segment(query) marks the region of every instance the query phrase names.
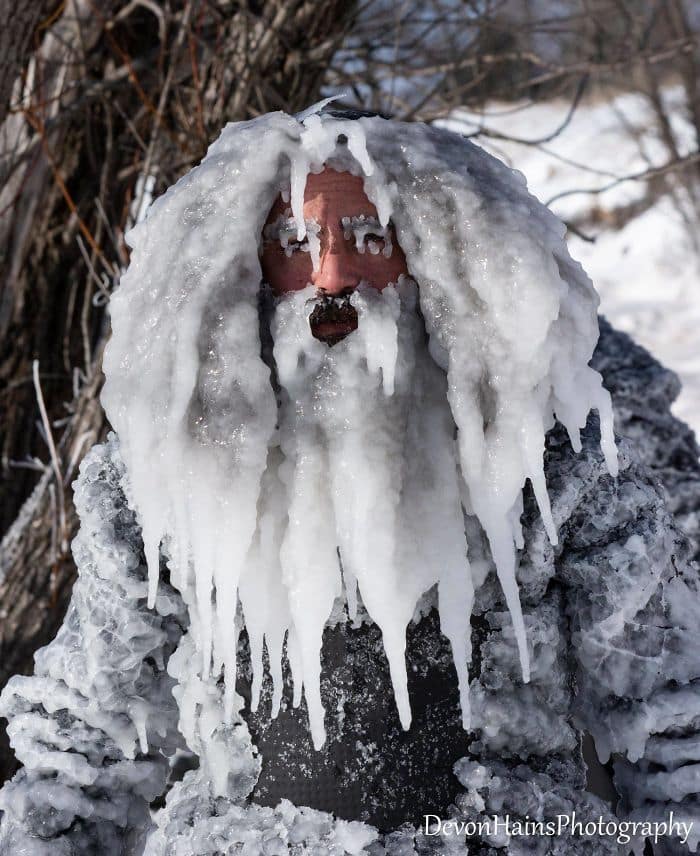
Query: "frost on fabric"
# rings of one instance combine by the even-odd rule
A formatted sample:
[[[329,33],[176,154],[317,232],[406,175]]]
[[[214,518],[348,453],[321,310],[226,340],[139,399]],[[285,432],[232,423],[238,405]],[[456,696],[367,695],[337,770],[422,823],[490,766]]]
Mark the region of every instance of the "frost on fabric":
[[[119,853],[150,829],[147,804],[164,790],[167,771],[166,756],[182,744],[172,692],[174,681],[165,673],[165,665],[180,638],[185,617],[181,598],[163,582],[154,609],[146,608],[147,585],[140,530],[120,488],[125,470],[114,437],[106,445],[95,447],[83,461],[74,501],[82,523],[72,547],[79,572],[68,613],[55,641],[35,654],[35,675],[13,677],[1,695],[0,715],[9,718],[8,734],[22,769],[0,792],[0,807],[4,812],[0,834],[0,854]]]
[[[467,676],[473,587],[462,509],[473,515],[486,534],[517,640],[522,678],[529,681],[531,670],[515,571],[523,487],[531,484],[551,543],[558,540],[543,470],[544,436],[556,418],[565,425],[574,449],[591,408],[601,414],[601,441],[610,473],[617,470],[610,403],[598,373],[588,366],[597,336],[596,296],[586,275],[567,255],[563,226],[528,193],[521,178],[468,142],[445,132],[373,118],[349,121],[311,113],[302,121],[279,112],[227,127],[202,163],[153,204],[146,220],[129,233],[133,259],[111,304],[113,336],[105,358],[104,407],[120,438],[131,481],[130,499],[142,525],[152,604],[157,596],[160,546],[167,543],[172,580],[190,609],[190,655],[199,660],[198,681],[183,696],[186,710],[199,711],[199,692],[223,673],[225,706],[217,727],[234,722],[237,636],[243,621],[251,639],[258,692],[265,646],[280,696],[280,654],[286,639],[298,704],[304,692],[315,748],[324,742],[324,712],[319,690],[321,633],[338,594],[346,599],[351,618],[358,596],[382,632],[397,706],[405,729],[411,722],[404,655],[406,626],[422,593],[437,582],[441,625],[454,650],[465,728],[470,722]],[[362,175],[380,221],[368,226],[380,238],[392,222],[418,291],[420,317],[430,337],[426,349],[417,320],[415,285],[400,282],[377,297],[360,288],[352,297],[361,320],[357,331],[330,350],[310,336],[304,293],[280,302],[271,314],[272,354],[261,354],[258,307],[261,275],[258,252],[266,215],[280,192],[290,203],[283,222],[275,225],[284,241],[308,239],[309,252],[318,253],[316,233],[302,218],[305,178],[325,165]],[[193,712],[182,719],[190,743],[197,728]],[[357,240],[368,224],[348,223]]]
[[[319,856],[356,856],[367,853],[366,847],[378,838],[378,831],[363,823],[336,819],[330,814],[292,805],[288,800],[282,800],[276,808],[240,805],[222,800],[216,801],[211,798],[208,784],[198,771],[187,772],[182,782],[173,787],[168,803],[168,814],[159,819],[159,827],[148,842],[143,856],[219,856],[224,853],[246,856],[306,856],[313,853]]]
[[[613,841],[583,839],[572,836],[562,836],[555,852],[550,839],[533,836],[509,839],[501,833],[483,840],[465,842],[464,835],[448,834],[429,835],[406,826],[385,836],[363,823],[338,820],[328,813],[297,807],[283,799],[275,809],[256,806],[239,806],[221,801],[216,805],[208,798],[200,776],[194,771],[174,788],[169,801],[170,812],[149,840],[143,856],[218,856],[222,854],[241,856],[400,856],[490,856],[501,853],[517,856],[565,853],[569,856],[622,856],[624,850]],[[478,765],[465,760],[456,764],[456,773],[464,785],[464,793],[458,798],[454,818],[464,822],[506,817],[539,820],[553,818],[558,813],[577,812],[579,816],[601,816],[606,820],[614,820],[609,808],[596,797],[581,791],[580,782],[571,763],[554,764],[545,772],[534,772],[525,765],[510,766],[494,761]]]

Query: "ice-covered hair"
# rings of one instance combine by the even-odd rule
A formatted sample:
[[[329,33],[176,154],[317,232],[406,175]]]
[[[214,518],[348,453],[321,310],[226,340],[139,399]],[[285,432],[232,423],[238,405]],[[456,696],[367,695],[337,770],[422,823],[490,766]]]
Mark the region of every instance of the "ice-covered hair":
[[[295,117],[279,112],[227,126],[201,163],[153,203],[145,220],[130,231],[131,263],[111,303],[113,335],[104,359],[106,382],[102,398],[107,415],[119,435],[131,482],[131,500],[143,526],[152,603],[157,593],[160,545],[166,541],[170,553],[185,557],[173,579],[192,602],[216,599],[217,611],[235,616],[237,582],[256,528],[256,498],[275,428],[277,408],[268,366],[262,358],[257,308],[261,276],[258,248],[263,225],[278,193],[288,199],[302,239],[304,235],[303,198],[307,175],[329,165],[361,175],[383,226],[392,221],[412,278],[416,279],[431,355],[446,373],[449,403],[456,427],[465,506],[485,530],[514,624],[525,681],[529,679],[527,648],[515,574],[517,548],[522,542],[519,520],[524,484],[530,479],[549,538],[556,541],[543,468],[544,435],[557,418],[566,427],[574,449],[580,450],[579,432],[592,408],[600,413],[601,444],[611,474],[617,471],[610,402],[599,375],[588,364],[598,337],[596,292],[581,267],[569,257],[563,224],[527,191],[524,178],[459,135],[418,123],[404,123],[371,116],[348,117],[328,108]],[[216,669],[236,638],[231,619],[228,626],[205,627],[204,670]]]

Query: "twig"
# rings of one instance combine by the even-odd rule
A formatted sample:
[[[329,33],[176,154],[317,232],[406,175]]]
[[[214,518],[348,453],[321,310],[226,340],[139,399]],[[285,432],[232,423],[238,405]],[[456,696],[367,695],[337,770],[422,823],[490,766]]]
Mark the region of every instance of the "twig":
[[[570,221],[565,220],[563,221],[568,231],[569,231],[578,237],[582,240],[588,243],[595,243],[598,237],[589,235],[583,232]]]
[[[32,364],[32,372],[35,391],[42,422],[45,432],[57,486],[60,542],[61,555],[67,553],[68,548],[66,534],[65,500],[63,486],[63,478],[50,424],[43,397],[39,376],[39,360],[34,360]]]
[[[579,188],[560,192],[551,197],[544,203],[548,206],[560,199],[574,195],[581,194],[599,195],[623,183],[630,181],[643,181],[675,171],[691,165],[700,162],[700,151],[681,159],[675,160],[661,166],[623,176],[601,187],[588,189]]]
[[[482,127],[472,133],[463,135],[468,138],[483,136],[535,147],[550,142],[560,135],[568,126],[571,122],[580,103],[589,80],[589,75],[587,74],[582,77],[579,83],[574,97],[565,117],[562,121],[553,131],[542,137],[534,139],[519,138],[493,130],[488,128]]]

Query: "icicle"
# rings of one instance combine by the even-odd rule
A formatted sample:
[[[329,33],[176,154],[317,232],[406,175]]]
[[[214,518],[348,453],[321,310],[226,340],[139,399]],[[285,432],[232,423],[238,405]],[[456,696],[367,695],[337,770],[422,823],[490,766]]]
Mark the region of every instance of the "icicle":
[[[315,455],[306,447],[315,440],[304,436],[301,425],[297,432],[296,465],[289,509],[289,523],[280,552],[284,583],[288,591],[291,617],[294,627],[311,732],[315,748],[319,749],[325,740],[324,711],[320,693],[321,662],[320,657],[323,629],[331,613],[335,598],[340,594],[341,586],[335,540],[335,526],[332,517],[323,513],[324,508],[330,510],[331,504],[326,492],[324,475],[314,462]]]
[[[511,527],[513,540],[517,549],[521,549],[525,546],[524,541],[523,529],[521,521],[521,517],[523,512],[523,498],[521,492],[516,499],[515,505],[511,509],[508,515],[509,522]]]
[[[237,645],[235,635],[235,622],[238,606],[238,588],[241,575],[253,538],[255,527],[255,506],[245,501],[236,501],[234,496],[233,501],[223,503],[218,510],[220,528],[218,534],[214,570],[214,578],[216,586],[216,616],[221,635],[225,674],[225,716],[229,722],[234,711]],[[241,477],[239,487],[242,497],[259,495],[258,479],[250,473],[247,479]]]
[[[308,158],[300,152],[294,155],[291,160],[290,187],[290,202],[292,211],[297,227],[297,240],[302,241],[306,236],[306,226],[303,212],[304,200],[304,192],[308,173],[310,166]]]
[[[541,409],[533,407],[523,408],[521,433],[521,441],[526,473],[530,479],[544,526],[551,544],[556,545],[558,541],[558,537],[553,517],[545,479],[543,455],[544,451],[544,428],[542,422]],[[524,547],[521,529],[515,540],[518,548]],[[522,492],[518,492],[518,510],[522,512]]]
[[[348,148],[350,152],[360,165],[365,176],[372,176],[374,171],[374,165],[367,150],[367,146],[366,137],[362,125],[357,122],[352,122],[343,124],[343,131],[347,138],[348,142]]]
[[[306,236],[312,261],[313,270],[317,272],[320,268],[320,250],[321,244],[319,236],[320,230],[319,224],[312,220],[307,225],[307,231]]]
[[[276,718],[279,712],[283,693],[283,681],[282,662],[284,635],[285,628],[280,625],[273,624],[265,637],[271,676],[273,690],[271,702],[271,718]]]
[[[295,118],[302,123],[306,121],[312,115],[320,113],[326,106],[334,101],[338,100],[341,96],[335,95],[322,99],[299,113],[295,114]]]
[[[343,580],[349,619],[354,623],[357,618],[358,601],[357,600],[357,580],[349,569],[343,567],[341,562]],[[343,558],[339,556],[339,561]]]
[[[566,429],[572,448],[576,453],[580,453],[582,450],[582,443],[580,430],[581,430],[579,426],[569,421],[564,421],[563,417],[559,417]]]
[[[602,382],[597,379],[593,406],[598,410],[600,421],[601,446],[610,476],[616,477],[619,472],[618,454],[614,434],[614,419],[610,395],[602,387]]]
[[[255,713],[258,709],[263,678],[263,638],[256,634],[252,635],[249,630],[248,634],[252,675],[250,710]]]
[[[191,559],[190,523],[188,512],[185,483],[189,481],[188,474],[172,474],[169,490],[172,497],[175,526],[174,538],[176,547],[171,577],[173,585],[182,592],[186,591],[189,587],[189,575]]]
[[[158,489],[160,482],[158,478],[153,482],[148,475],[148,462],[154,451],[153,427],[147,424],[147,416],[136,408],[129,418],[129,440],[132,449],[125,449],[127,458],[133,459],[131,480],[141,524],[145,558],[148,572],[148,590],[147,601],[149,609],[155,606],[160,570],[160,546],[164,533],[163,502]]]
[[[485,521],[485,530],[489,543],[499,579],[513,623],[513,627],[518,649],[523,682],[528,683],[530,679],[530,664],[526,633],[515,572],[516,564],[515,549],[510,528],[506,519],[501,520],[497,519],[493,521]]]
[[[293,699],[292,704],[294,708],[298,708],[301,704],[303,688],[303,673],[300,648],[295,629],[291,625],[287,634],[287,653],[293,684]]]
[[[160,557],[159,550],[161,541],[160,536],[151,530],[151,527],[143,526],[144,551],[148,570],[148,592],[147,603],[149,608],[154,608],[157,594],[159,578],[159,563]]]
[[[214,590],[214,569],[217,533],[216,520],[217,511],[210,480],[213,475],[204,468],[192,487],[189,512],[191,530],[196,600],[201,640],[200,645],[200,653],[202,660],[202,679],[206,680],[211,673],[214,621],[214,615],[212,602]]]
[[[471,660],[471,626],[470,619],[472,612],[474,597],[474,589],[469,566],[463,556],[462,562],[445,569],[441,575],[438,589],[441,632],[450,640],[455,666],[457,673],[463,729],[469,730],[471,722],[469,695],[469,667]]]
[[[402,728],[406,731],[410,728],[412,717],[407,682],[407,675],[405,657],[406,644],[405,627],[401,632],[394,622],[384,620],[384,624],[388,625],[382,632],[382,640],[389,667],[394,697]]]
[[[136,699],[132,699],[129,704],[129,712],[138,735],[139,747],[142,754],[148,754],[147,724],[149,705],[144,701]]]
[[[253,680],[251,710],[257,709],[263,678],[263,644],[267,645],[270,673],[273,684],[272,717],[276,716],[281,702],[283,686],[281,664],[284,636],[290,621],[287,595],[283,582],[279,556],[286,520],[287,508],[278,474],[281,458],[279,448],[270,449],[267,469],[264,475],[258,509],[257,533],[240,574],[239,593],[250,643]]]
[[[368,288],[356,290],[351,297],[351,302],[358,310],[358,335],[363,338],[370,372],[381,372],[383,389],[385,396],[393,396],[398,352],[398,331],[396,327],[400,309],[398,296],[394,287],[390,284],[381,293],[381,298],[375,289]],[[391,313],[394,323],[387,336],[385,319],[376,315],[371,309],[378,299],[390,301]]]

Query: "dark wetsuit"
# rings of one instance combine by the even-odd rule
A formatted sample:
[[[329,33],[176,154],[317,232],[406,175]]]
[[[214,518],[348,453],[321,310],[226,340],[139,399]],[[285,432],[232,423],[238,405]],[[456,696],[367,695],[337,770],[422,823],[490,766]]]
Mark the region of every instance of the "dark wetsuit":
[[[416,624],[410,623],[407,636],[408,686],[412,712],[412,727],[404,732],[399,720],[380,630],[370,622],[354,628],[348,621],[324,630],[321,691],[326,711],[327,740],[318,752],[312,746],[305,703],[292,708],[288,668],[285,662],[285,692],[278,718],[270,719],[270,680],[266,677],[257,713],[250,714],[250,672],[245,653],[237,688],[246,701],[244,715],[262,758],[262,771],[251,797],[258,804],[276,806],[281,798],[329,812],[349,820],[363,820],[382,829],[392,829],[404,822],[421,825],[425,813],[444,814],[461,788],[451,769],[456,760],[466,755],[470,734],[462,729],[456,673],[448,640],[440,633],[438,613],[433,610]]]
[[[270,682],[266,676],[257,713],[250,714],[250,671],[245,658],[237,688],[247,703],[244,712],[254,742],[262,756],[262,770],[251,798],[260,805],[276,806],[283,797],[298,805],[310,806],[349,820],[363,820],[382,829],[392,829],[405,822],[419,826],[426,812],[444,814],[461,788],[451,769],[456,760],[466,755],[470,735],[462,729],[456,673],[448,640],[440,632],[438,613],[434,609],[417,623],[409,625],[407,651],[409,695],[413,717],[409,731],[404,731],[400,723],[380,631],[375,624],[366,623],[354,628],[348,621],[325,629],[323,640],[321,692],[326,711],[326,742],[318,752],[312,747],[305,702],[292,708],[288,666],[285,662],[285,691],[279,716],[270,720]]]

